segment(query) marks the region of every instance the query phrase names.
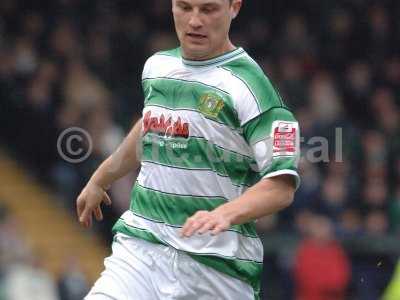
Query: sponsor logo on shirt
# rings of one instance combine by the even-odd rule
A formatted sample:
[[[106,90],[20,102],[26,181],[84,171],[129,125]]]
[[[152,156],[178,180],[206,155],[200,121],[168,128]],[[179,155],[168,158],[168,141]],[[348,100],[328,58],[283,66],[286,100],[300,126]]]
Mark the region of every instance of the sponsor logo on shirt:
[[[281,121],[274,121],[272,125],[273,141],[273,156],[295,155],[297,146],[298,124],[297,122]]]
[[[222,98],[220,96],[213,92],[210,92],[203,94],[200,98],[198,109],[205,115],[212,118],[216,118],[224,106],[224,102]]]
[[[148,111],[144,116],[143,121],[143,135],[149,132],[159,134],[157,135],[162,135],[166,137],[176,137],[189,138],[189,123],[182,121],[180,116],[176,121],[173,121],[171,116],[167,118],[162,113],[159,117],[155,116],[152,116],[152,112]]]

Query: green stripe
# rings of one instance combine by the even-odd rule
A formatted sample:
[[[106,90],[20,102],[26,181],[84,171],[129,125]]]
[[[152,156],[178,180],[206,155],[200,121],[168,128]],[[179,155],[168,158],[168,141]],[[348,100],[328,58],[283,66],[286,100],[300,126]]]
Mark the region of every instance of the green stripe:
[[[205,210],[210,211],[227,202],[225,199],[216,197],[205,197],[174,195],[146,188],[140,185],[137,182],[131,192],[131,201],[130,208],[133,212],[152,220],[176,226],[181,226],[186,222],[187,218],[191,216],[200,210]],[[234,225],[229,229],[243,235],[254,238],[258,237],[255,228],[254,222],[241,225]]]
[[[244,126],[244,135],[247,142],[251,145],[253,145],[259,141],[269,137],[271,133],[272,123],[277,120],[286,121],[296,122],[296,120],[291,112],[285,108],[279,107],[274,107],[248,122]]]
[[[230,93],[215,86],[210,85],[199,81],[189,80],[179,78],[165,77],[159,76],[161,77],[153,77],[143,78],[143,81],[150,80],[171,80],[181,82],[183,83],[196,84],[202,85],[209,88],[217,90],[227,95],[228,96],[230,96]]]
[[[224,259],[219,257],[198,255],[194,254],[188,253],[193,259],[203,264],[213,268],[221,272],[231,276],[239,279],[247,283],[252,286],[254,293],[254,300],[260,300],[260,289],[262,269],[262,264],[257,263],[253,262],[245,262],[236,260],[232,260]]]
[[[112,231],[114,234],[118,232],[131,236],[134,236],[148,241],[154,243],[156,243],[165,244],[160,240],[154,235],[148,231],[144,229],[139,228],[132,226],[127,225],[124,221],[123,219],[119,219],[114,225],[112,229]]]
[[[173,109],[179,109],[177,108],[194,110],[200,113],[201,97],[207,94],[212,94],[223,100],[224,105],[215,118],[202,114],[208,119],[213,119],[229,127],[236,129],[240,128],[238,117],[233,105],[233,101],[229,95],[214,87],[208,86],[198,82],[191,82],[179,80],[171,78],[159,78],[155,79],[143,79],[143,86],[145,97],[145,105],[158,105]]]
[[[248,88],[253,95],[257,102],[260,113],[267,111],[272,107],[279,107],[283,106],[281,98],[272,85],[270,81],[266,76],[260,67],[253,61],[247,57],[242,57],[224,64],[221,68],[229,71],[235,76],[245,83]]]
[[[183,227],[181,226],[175,225],[171,225],[160,221],[149,219],[151,218],[145,217],[144,217],[132,211],[130,211],[135,217],[143,219],[149,222],[158,224],[156,226],[162,225],[163,226],[171,227],[175,229],[179,229]],[[257,262],[252,259],[248,259],[240,258],[233,256],[226,256],[222,254],[218,253],[209,252],[207,253],[203,253],[200,255],[205,255],[216,256],[221,257],[227,259],[234,259],[247,262]],[[133,225],[127,224],[126,223],[127,226],[132,227],[136,230],[142,231],[146,231],[146,229],[140,228]],[[237,232],[232,230],[227,230],[230,231],[234,232],[238,233]],[[166,241],[163,242],[167,243]],[[199,253],[194,253],[197,254]]]
[[[274,158],[273,163],[268,167],[260,172],[261,177],[263,177],[269,174],[270,173],[282,170],[289,170],[296,171],[297,173],[296,162],[296,158],[291,156],[286,156],[288,157],[280,157]]]
[[[226,202],[228,201],[228,199],[224,197],[220,196],[211,196],[213,197],[208,196],[188,195],[178,194],[174,193],[164,192],[151,188],[140,185],[140,186],[145,188],[148,190],[161,193],[168,195],[176,196],[181,197],[191,197],[211,199],[220,199]],[[137,180],[135,183],[136,184],[138,184]],[[131,191],[131,196],[132,194],[132,189]]]
[[[197,255],[193,253],[188,253],[193,259],[203,264],[213,268],[223,273],[241,280],[251,285],[254,291],[254,295],[256,300],[260,299],[260,282],[262,270],[262,264],[254,262],[250,262],[237,260],[227,259],[214,256],[204,255]],[[112,230],[114,234],[118,232],[146,240],[153,243],[163,244],[164,245],[169,246],[167,243],[162,241],[149,231],[133,227],[128,225],[121,219],[119,219],[114,226]]]
[[[221,176],[229,177],[234,185],[240,185],[251,186],[259,180],[258,174],[252,170],[252,166],[256,167],[255,161],[251,158],[219,147],[202,138],[191,137],[187,139],[181,139],[163,140],[165,146],[159,146],[159,141],[160,137],[154,134],[146,134],[142,141],[143,147],[142,160],[154,162],[169,166],[192,170],[209,170],[214,172]],[[177,142],[186,145],[185,149],[171,147]]]

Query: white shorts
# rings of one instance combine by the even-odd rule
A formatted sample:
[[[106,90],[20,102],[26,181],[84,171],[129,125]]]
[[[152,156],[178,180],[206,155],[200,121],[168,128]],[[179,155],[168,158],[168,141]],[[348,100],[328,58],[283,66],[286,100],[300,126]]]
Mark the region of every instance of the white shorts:
[[[117,234],[112,246],[112,255],[104,260],[105,269],[84,300],[170,300],[247,300],[254,299],[253,289],[249,284],[204,265],[194,260],[187,254],[170,247],[123,235]]]

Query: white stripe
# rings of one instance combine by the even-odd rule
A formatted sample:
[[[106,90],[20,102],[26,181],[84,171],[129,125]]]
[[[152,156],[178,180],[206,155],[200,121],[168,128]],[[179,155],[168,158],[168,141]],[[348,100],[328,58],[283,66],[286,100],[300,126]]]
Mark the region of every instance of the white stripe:
[[[230,86],[229,91],[232,96],[234,100],[234,106],[236,111],[237,111],[241,126],[245,124],[249,121],[256,117],[260,114],[257,101],[254,94],[251,92],[250,87],[247,86],[244,81],[235,76],[228,70],[223,68],[218,68],[220,71],[219,77],[224,79]]]
[[[150,57],[143,73],[143,78],[149,78],[166,77],[174,79],[179,79],[191,81],[196,81],[219,89],[231,95],[234,102],[234,107],[238,114],[241,126],[260,114],[258,107],[257,101],[247,85],[241,80],[235,76],[228,70],[214,67],[204,70],[195,71],[196,69],[184,66],[180,58],[157,55]],[[235,60],[242,57],[249,57],[246,53],[239,55],[231,59]],[[227,63],[227,60],[222,63]]]
[[[177,120],[180,117],[183,123],[189,123],[189,132],[190,136],[198,137],[202,137],[216,145],[228,150],[230,150],[249,157],[252,157],[252,151],[250,147],[239,133],[231,129],[227,126],[205,118],[201,113],[195,111],[181,110],[173,110],[157,106],[147,105],[143,111],[143,116],[149,111],[151,111],[151,117],[155,117],[160,118],[163,113],[166,121],[171,116],[173,122]]]
[[[156,77],[163,77],[167,76],[172,73],[177,73],[177,69],[178,70],[183,68],[182,60],[177,57],[161,55],[154,55],[147,59],[144,67],[142,75],[142,79]]]
[[[140,217],[134,214],[130,211],[126,211],[121,217],[127,225],[147,230],[151,232],[162,241],[176,249],[192,253],[213,255],[223,257],[235,258],[245,260],[249,260],[262,263],[263,259],[263,246],[259,238],[253,238],[244,236],[236,232],[230,231],[225,231],[215,236],[208,234],[200,235],[196,234],[189,238],[184,238],[180,237],[180,228],[169,226],[167,224],[154,222]]]
[[[252,146],[256,162],[257,162],[258,170],[262,170],[268,167],[272,164],[272,138],[268,137],[256,143]]]
[[[162,192],[180,195],[187,195],[203,197],[222,197],[228,200],[232,200],[238,197],[245,191],[246,187],[242,186],[241,187],[233,185],[231,181],[228,177],[223,177],[218,175],[212,171],[206,170],[193,170],[179,169],[148,162],[141,162],[141,169],[137,180],[140,185],[146,188],[157,190]]]
[[[163,56],[154,56],[148,60],[150,64],[146,69],[146,71],[143,75],[143,79],[152,78],[165,77],[173,79],[181,80],[198,82],[209,86],[218,88],[228,94],[230,94],[231,84],[231,79],[234,77],[229,73],[219,68],[213,67],[205,71],[201,71],[197,68],[192,68],[184,66],[180,60],[176,58]],[[233,58],[237,60],[237,57]]]
[[[284,157],[295,158],[294,165],[297,168],[300,156],[300,135],[298,122],[279,120],[274,120],[271,126],[271,131],[269,135],[262,140],[258,141],[252,147],[255,159],[260,170],[264,170],[269,167],[273,163],[273,159],[277,159],[284,156]],[[295,151],[286,152],[278,148],[278,152],[274,153],[274,140],[275,130],[280,126],[280,122],[291,126],[290,129],[294,128],[296,133],[295,140]]]
[[[295,171],[294,170],[284,169],[285,170],[281,170],[269,173],[265,175],[262,179],[275,177],[278,176],[287,174],[288,175],[292,175],[295,177],[296,185],[296,191],[300,185],[300,178],[299,174]]]

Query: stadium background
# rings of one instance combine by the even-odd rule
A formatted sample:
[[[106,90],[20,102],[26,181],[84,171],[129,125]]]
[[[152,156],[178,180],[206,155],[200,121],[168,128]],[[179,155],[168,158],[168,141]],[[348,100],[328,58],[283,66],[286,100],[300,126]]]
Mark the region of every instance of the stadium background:
[[[264,240],[266,254],[263,287],[265,299],[298,299],[302,293],[325,290],[329,297],[305,299],[380,299],[392,275],[400,250],[400,50],[400,2],[357,0],[326,1],[244,0],[244,8],[232,28],[232,39],[256,59],[274,83],[300,122],[304,139],[302,145],[303,157],[300,168],[302,184],[291,207],[278,215],[258,221],[259,231]],[[110,190],[114,205],[105,212],[106,220],[87,232],[79,227],[75,215],[75,198],[96,166],[120,143],[128,129],[140,115],[143,99],[140,84],[141,71],[146,58],[156,51],[177,46],[168,0],[139,1],[79,0],[30,1],[2,0],[0,4],[0,293],[0,300],[51,299],[72,300],[81,299],[102,268],[102,259],[109,251],[110,227],[128,204],[129,192],[135,173],[118,182]],[[70,163],[61,158],[56,145],[60,132],[74,126],[85,129],[91,136],[93,147],[89,158],[79,163]],[[329,145],[329,153],[320,150],[313,137],[324,137]],[[338,146],[337,128],[341,128],[343,144]],[[343,148],[342,162],[335,151]],[[320,158],[314,163],[310,157]]]

